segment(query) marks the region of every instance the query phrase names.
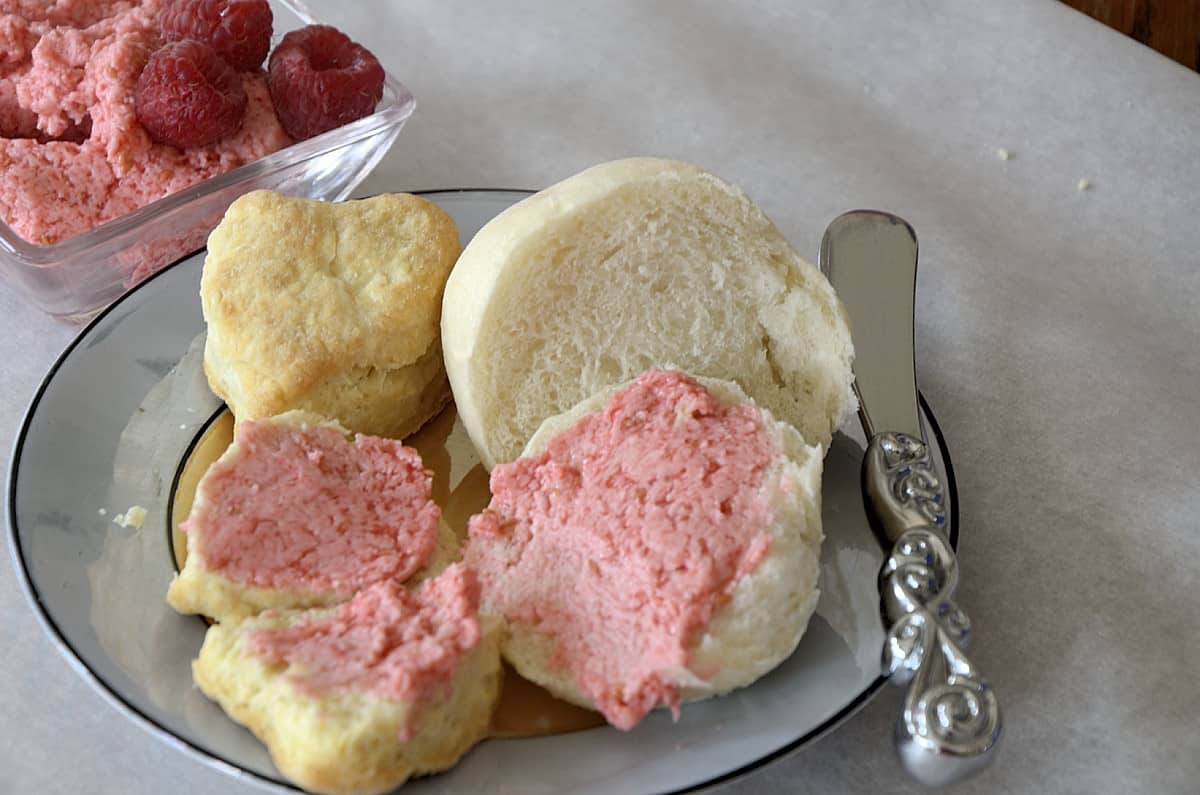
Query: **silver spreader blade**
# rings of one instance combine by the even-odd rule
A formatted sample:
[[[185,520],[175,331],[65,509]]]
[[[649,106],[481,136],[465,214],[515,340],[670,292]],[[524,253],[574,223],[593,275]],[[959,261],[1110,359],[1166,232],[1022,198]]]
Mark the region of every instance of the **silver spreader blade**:
[[[925,438],[919,417],[914,367],[914,308],[918,247],[915,233],[905,220],[880,211],[860,210],[841,215],[828,226],[820,247],[819,266],[832,283],[848,314],[855,350],[854,375],[862,422],[869,437],[884,431],[899,431],[920,439]]]

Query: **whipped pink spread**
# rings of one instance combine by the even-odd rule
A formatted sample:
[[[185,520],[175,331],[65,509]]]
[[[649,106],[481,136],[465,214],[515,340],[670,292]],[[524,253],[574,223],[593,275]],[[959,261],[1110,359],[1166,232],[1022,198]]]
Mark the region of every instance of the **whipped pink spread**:
[[[439,576],[424,583],[418,590],[409,591],[394,581],[377,583],[335,609],[331,615],[320,617],[308,616],[288,628],[253,630],[247,638],[248,649],[273,665],[289,665],[289,678],[300,691],[312,695],[349,690],[374,693],[388,699],[413,704],[426,704],[443,698],[464,656],[476,647],[482,635],[478,616],[479,586],[472,572],[462,564],[454,564]],[[414,720],[402,729],[401,738],[410,740],[416,727]]]
[[[720,605],[728,600],[739,578],[754,569],[768,552],[772,508],[759,493],[766,469],[778,451],[753,405],[725,406],[694,380],[681,373],[651,370],[615,394],[602,411],[586,417],[551,440],[542,454],[497,466],[491,475],[492,500],[487,510],[471,519],[465,559],[479,573],[485,604],[510,620],[535,627],[555,641],[552,664],[568,672],[609,722],[621,729],[632,729],[654,706],[667,705],[677,714],[681,693],[671,674],[688,667],[690,645]],[[692,672],[702,678],[716,672]]]
[[[263,72],[242,74],[249,103],[240,130],[217,144],[185,150],[153,142],[137,120],[134,108],[134,89],[144,64],[161,42],[157,19],[163,0],[0,0],[0,218],[25,240],[48,245],[79,234],[169,194],[267,155],[292,143],[276,117]]]
[[[206,568],[244,585],[349,596],[365,586],[389,579],[405,580],[424,565],[436,547],[441,509],[431,500],[432,479],[416,451],[394,440],[358,435],[351,443],[335,428],[316,426],[297,427],[272,420],[244,421],[237,428],[234,450],[211,465],[198,486],[198,499],[182,528],[189,536],[189,551],[199,555]]]

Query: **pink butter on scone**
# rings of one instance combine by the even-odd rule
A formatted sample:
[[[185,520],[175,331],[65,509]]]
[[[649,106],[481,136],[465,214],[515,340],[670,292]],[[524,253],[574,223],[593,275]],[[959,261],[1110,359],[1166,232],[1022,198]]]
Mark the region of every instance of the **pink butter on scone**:
[[[462,564],[453,564],[437,577],[423,583],[419,589],[409,590],[392,580],[373,585],[326,615],[308,615],[289,627],[252,630],[247,639],[248,649],[272,665],[288,665],[288,677],[295,687],[310,696],[349,690],[376,694],[390,700],[426,705],[444,696],[464,656],[478,645],[482,632],[478,614],[479,586],[473,572]],[[402,727],[402,740],[410,739],[415,726]]]
[[[331,591],[346,596],[380,581],[408,579],[430,559],[437,542],[441,509],[431,499],[432,479],[416,451],[395,440],[359,435],[351,442],[335,427],[263,420],[242,422],[236,431],[235,449],[212,465],[205,474],[195,506],[181,528],[189,535],[189,553],[196,551],[208,569],[240,584],[263,588],[318,592]]]
[[[613,395],[602,411],[588,415],[550,440],[543,453],[497,466],[491,474],[492,501],[486,511],[472,518],[465,560],[479,572],[485,604],[511,621],[533,626],[553,642],[552,665],[569,673],[579,688],[615,727],[630,729],[656,706],[667,705],[677,714],[681,698],[678,671],[689,669],[689,644],[731,595],[739,578],[755,569],[769,551],[773,510],[758,488],[778,449],[752,404],[727,406],[683,373],[650,370]],[[714,672],[689,671],[701,679]]]

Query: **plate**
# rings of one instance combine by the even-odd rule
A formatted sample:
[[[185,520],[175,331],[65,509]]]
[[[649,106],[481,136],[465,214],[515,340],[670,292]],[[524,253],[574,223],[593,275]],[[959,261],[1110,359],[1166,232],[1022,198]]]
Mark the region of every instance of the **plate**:
[[[198,295],[203,252],[182,260],[138,286],[95,319],[64,352],[43,381],[24,419],[10,464],[7,508],[10,548],[32,609],[72,666],[118,710],[176,749],[269,791],[295,792],[274,767],[263,746],[191,685],[190,664],[200,648],[205,627],[201,619],[174,614],[163,598],[174,571],[168,514],[174,485],[186,455],[222,405],[208,389],[200,364],[204,328]],[[510,791],[516,793],[684,792],[739,776],[820,736],[861,707],[884,684],[878,669],[883,636],[875,580],[883,558],[864,511],[859,474],[865,442],[856,427],[836,435],[825,462],[820,603],[798,650],[781,666],[749,688],[685,707],[677,724],[661,709],[628,734],[606,727],[531,739],[487,740],[475,748],[451,772],[410,782],[403,791],[414,794]],[[465,241],[501,210],[528,194],[522,191],[462,190],[424,193],[452,214]],[[957,497],[945,443],[927,406],[921,403],[936,463],[948,485],[951,541],[957,543]],[[113,520],[135,505],[147,509],[140,529]]]

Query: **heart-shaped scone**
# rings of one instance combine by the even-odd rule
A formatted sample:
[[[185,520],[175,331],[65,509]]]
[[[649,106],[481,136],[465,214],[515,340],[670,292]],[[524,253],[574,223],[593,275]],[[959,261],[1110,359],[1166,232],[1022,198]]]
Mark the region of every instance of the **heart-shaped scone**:
[[[413,432],[440,410],[450,397],[438,338],[444,283],[461,250],[457,229],[449,214],[430,201],[407,194],[389,194],[335,204],[287,197],[268,191],[255,191],[235,200],[209,238],[201,285],[202,307],[207,326],[204,366],[212,390],[226,401],[238,421],[271,416],[298,408],[334,419],[351,431],[399,439]]]

